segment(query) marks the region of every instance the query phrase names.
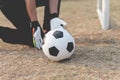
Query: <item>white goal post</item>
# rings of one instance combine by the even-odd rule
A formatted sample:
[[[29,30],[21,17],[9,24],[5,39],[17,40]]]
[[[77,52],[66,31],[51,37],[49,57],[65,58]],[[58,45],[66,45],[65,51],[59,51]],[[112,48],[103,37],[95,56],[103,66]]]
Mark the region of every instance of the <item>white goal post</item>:
[[[97,10],[98,16],[100,20],[101,26],[102,24],[102,29],[106,30],[110,28],[110,24],[109,26],[110,22],[110,0],[97,0]]]

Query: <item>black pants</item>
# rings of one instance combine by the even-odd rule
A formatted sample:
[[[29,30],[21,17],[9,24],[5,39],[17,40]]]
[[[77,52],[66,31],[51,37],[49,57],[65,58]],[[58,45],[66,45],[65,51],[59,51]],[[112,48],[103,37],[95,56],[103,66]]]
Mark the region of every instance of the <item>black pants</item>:
[[[14,24],[17,29],[22,30],[27,30],[31,27],[29,27],[30,19],[27,13],[27,12],[25,4],[25,0],[0,0],[0,5],[2,13]],[[48,30],[50,30],[50,17],[49,4],[49,0],[36,0],[36,4],[37,6],[35,7],[45,6],[44,14],[44,18],[43,29]],[[59,17],[60,4],[61,0],[59,0],[58,11],[58,15]]]
[[[32,42],[32,38],[30,28],[30,19],[27,13],[26,7],[25,4],[25,0],[0,0],[0,8],[2,12],[8,19],[17,29],[17,30],[6,28],[4,28],[0,27],[0,38],[2,38],[2,40],[9,43],[20,44],[24,44],[28,45],[33,46]],[[50,28],[50,16],[49,5],[48,0],[36,0],[36,4],[37,6],[35,7],[45,6],[44,13],[44,23],[43,25],[45,30],[49,30]],[[61,1],[59,0],[58,13],[59,16],[60,3]]]

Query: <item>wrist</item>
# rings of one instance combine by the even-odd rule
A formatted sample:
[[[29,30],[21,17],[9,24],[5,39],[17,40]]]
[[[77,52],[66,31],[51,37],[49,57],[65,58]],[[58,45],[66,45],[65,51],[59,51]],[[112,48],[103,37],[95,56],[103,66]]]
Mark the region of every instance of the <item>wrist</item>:
[[[50,15],[50,19],[52,19],[58,17],[58,14],[56,13],[54,13]]]
[[[31,27],[35,27],[40,26],[39,22],[37,21],[33,21],[30,23]]]

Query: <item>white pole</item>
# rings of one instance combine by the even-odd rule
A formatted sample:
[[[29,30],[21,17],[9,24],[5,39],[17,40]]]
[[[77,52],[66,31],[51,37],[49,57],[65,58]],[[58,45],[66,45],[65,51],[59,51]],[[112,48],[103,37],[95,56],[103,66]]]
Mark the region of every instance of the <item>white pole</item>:
[[[102,4],[102,0],[97,0],[97,9],[100,9]]]
[[[100,22],[102,26],[102,29],[106,30],[110,28],[110,24],[109,26],[110,22],[109,24],[110,20],[110,17],[109,19],[110,15],[110,0],[97,0],[97,11]],[[102,9],[101,10],[101,8],[102,8]]]
[[[110,13],[110,0],[102,0],[102,29],[106,29],[105,30],[109,29],[110,26],[108,25],[110,24],[109,22],[110,20],[109,19],[110,15],[109,17]]]
[[[97,9],[98,17],[102,26],[103,23],[102,20],[102,8],[101,10],[102,4],[102,0],[97,0]]]

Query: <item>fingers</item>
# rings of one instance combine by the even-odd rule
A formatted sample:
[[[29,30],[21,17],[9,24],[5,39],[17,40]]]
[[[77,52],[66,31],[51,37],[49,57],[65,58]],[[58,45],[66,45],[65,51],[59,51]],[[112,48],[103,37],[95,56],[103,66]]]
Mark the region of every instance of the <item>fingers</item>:
[[[57,18],[53,18],[50,22],[51,28],[51,30],[59,28],[64,27],[68,24],[67,23],[61,19]]]
[[[41,44],[40,41],[35,41],[37,42],[37,46],[36,46],[39,50],[41,48]]]
[[[34,46],[35,47],[39,49],[41,49],[42,45],[41,40],[40,39],[36,39],[35,37],[35,41]]]
[[[33,35],[34,39],[34,47],[39,48],[37,49],[41,49],[42,45],[42,39],[40,29],[38,26],[37,28]]]

